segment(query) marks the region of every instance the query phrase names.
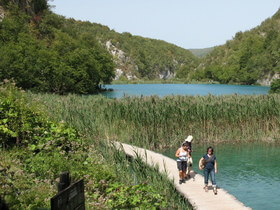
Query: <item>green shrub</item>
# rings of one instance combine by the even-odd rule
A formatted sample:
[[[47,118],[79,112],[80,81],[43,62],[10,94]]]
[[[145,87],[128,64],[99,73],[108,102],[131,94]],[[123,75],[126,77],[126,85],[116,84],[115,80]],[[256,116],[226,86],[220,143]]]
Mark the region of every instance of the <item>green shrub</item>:
[[[271,84],[270,94],[271,93],[280,93],[280,79],[278,79],[274,80]]]
[[[1,185],[0,186],[0,197],[2,197],[8,205],[10,209],[36,209],[36,207],[48,207],[50,202],[50,198],[55,194],[55,186],[50,179],[41,179],[35,176],[35,174],[28,172],[25,167],[18,155],[21,154],[20,156],[23,157],[22,154],[26,154],[26,151],[18,150],[13,150],[9,151],[1,151],[0,168],[1,169],[0,178]],[[28,153],[29,156],[33,154]]]
[[[2,84],[0,88],[0,143],[2,147],[6,147],[15,145],[20,146],[29,146],[30,149],[36,151],[43,149],[45,150],[49,149],[58,148],[68,152],[76,144],[81,143],[78,133],[73,129],[67,127],[63,122],[57,123],[50,122],[42,111],[40,111],[39,107],[28,101],[23,92],[17,89],[14,84],[6,81],[6,83]]]
[[[129,186],[125,186],[124,184],[116,183],[112,183],[114,184],[110,184],[106,190],[109,199],[105,202],[109,205],[109,207],[114,209],[133,208],[137,207],[145,209],[150,208],[148,209],[160,207],[165,208],[166,204],[163,200],[163,196],[159,194],[159,192],[153,188],[153,187],[146,184],[141,184]]]

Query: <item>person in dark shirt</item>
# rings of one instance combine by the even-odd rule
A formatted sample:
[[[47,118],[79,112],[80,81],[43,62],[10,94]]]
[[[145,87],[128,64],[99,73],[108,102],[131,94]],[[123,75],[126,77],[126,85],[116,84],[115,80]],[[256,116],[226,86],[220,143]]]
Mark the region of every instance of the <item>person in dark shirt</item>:
[[[218,172],[217,167],[217,162],[216,157],[214,154],[214,150],[211,146],[207,148],[207,152],[200,160],[199,168],[201,171],[204,167],[204,181],[205,187],[204,185],[205,192],[208,192],[208,185],[209,175],[210,175],[213,188],[214,194],[217,194],[217,190],[216,183],[215,174]]]

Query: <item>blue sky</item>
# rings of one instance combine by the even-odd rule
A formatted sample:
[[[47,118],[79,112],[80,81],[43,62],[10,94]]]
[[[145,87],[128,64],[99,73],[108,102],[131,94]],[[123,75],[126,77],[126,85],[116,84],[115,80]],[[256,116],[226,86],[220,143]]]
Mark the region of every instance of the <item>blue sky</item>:
[[[210,47],[223,44],[234,36],[236,32],[248,30],[258,25],[267,18],[272,16],[280,7],[280,0],[78,0],[54,0],[49,3],[55,6],[53,11],[64,16],[74,18],[78,20],[85,20],[102,24],[108,26],[118,32],[129,32],[135,35],[164,40],[187,49],[192,48],[201,48]]]

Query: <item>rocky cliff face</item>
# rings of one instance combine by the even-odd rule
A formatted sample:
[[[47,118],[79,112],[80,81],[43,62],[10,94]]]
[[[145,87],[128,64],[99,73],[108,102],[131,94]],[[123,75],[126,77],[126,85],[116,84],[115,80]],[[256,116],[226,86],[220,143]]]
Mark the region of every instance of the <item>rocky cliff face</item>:
[[[129,57],[125,52],[113,45],[111,41],[110,40],[105,43],[105,48],[109,51],[114,58],[115,63],[117,67],[116,67],[115,71],[116,75],[115,80],[117,80],[121,78],[122,77],[126,77],[128,80],[137,79],[141,77],[138,71],[138,67],[136,63],[134,62],[133,58]],[[178,63],[175,59],[174,62],[174,69],[173,69],[166,67],[160,69],[156,76],[159,79],[168,79],[173,78],[176,76],[176,72],[174,72],[175,66],[179,64]]]
[[[0,23],[2,21],[5,16],[5,14],[4,10],[2,6],[0,6]]]
[[[114,61],[117,67],[116,66],[115,74],[116,72],[115,80],[121,79],[119,78],[122,76],[123,76],[130,80],[132,79],[136,79],[138,78],[137,73],[138,67],[133,61],[130,57],[127,56],[125,52],[119,49],[115,46],[114,46],[110,40],[108,41],[107,41],[105,45],[107,50],[111,53],[114,59]]]
[[[276,74],[271,74],[267,75],[261,79],[258,80],[257,83],[264,86],[270,86],[273,81],[277,79],[280,79],[280,73],[274,73]]]
[[[159,74],[159,78],[162,79],[170,79],[175,77],[176,76],[176,72],[171,72],[171,70],[167,68],[165,68],[164,71],[160,72]]]

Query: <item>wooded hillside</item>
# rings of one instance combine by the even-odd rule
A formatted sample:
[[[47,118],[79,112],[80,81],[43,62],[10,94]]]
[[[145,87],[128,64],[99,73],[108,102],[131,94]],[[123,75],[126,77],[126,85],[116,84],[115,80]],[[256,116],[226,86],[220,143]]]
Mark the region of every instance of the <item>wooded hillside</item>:
[[[236,33],[232,41],[230,40],[224,45],[216,47],[214,50],[203,59],[193,76],[193,78],[198,80],[205,79],[214,80],[223,83],[229,83],[252,84],[261,83],[269,86],[272,79],[280,78],[280,22],[280,11],[279,11],[270,18],[266,20],[259,26],[249,31]]]

